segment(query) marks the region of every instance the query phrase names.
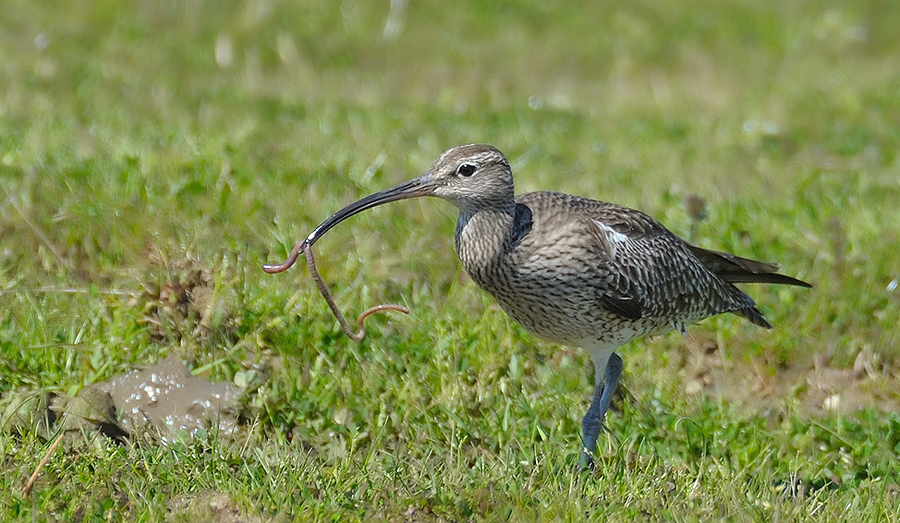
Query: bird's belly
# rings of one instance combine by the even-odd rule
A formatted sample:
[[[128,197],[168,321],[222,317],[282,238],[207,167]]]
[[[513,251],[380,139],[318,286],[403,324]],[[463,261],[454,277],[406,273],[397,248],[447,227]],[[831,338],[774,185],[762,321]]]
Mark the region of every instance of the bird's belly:
[[[549,293],[531,294],[527,291],[512,293],[512,289],[508,288],[491,292],[505,311],[532,335],[566,345],[583,347],[604,345],[619,346],[642,336],[671,329],[671,322],[659,319],[648,319],[630,320],[612,312],[592,300],[579,298],[577,293]]]

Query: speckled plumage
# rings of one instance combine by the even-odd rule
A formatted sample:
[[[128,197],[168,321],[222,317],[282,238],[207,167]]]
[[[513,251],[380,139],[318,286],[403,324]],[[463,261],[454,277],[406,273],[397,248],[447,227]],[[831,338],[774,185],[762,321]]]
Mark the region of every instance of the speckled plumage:
[[[518,197],[512,214],[504,217],[490,216],[493,226],[483,226],[479,215],[460,221],[457,231],[457,251],[464,266],[477,284],[497,298],[503,308],[529,331],[543,338],[573,346],[619,345],[639,336],[671,329],[723,312],[737,312],[765,325],[752,300],[733,285],[719,278],[700,262],[687,244],[644,214],[611,204],[550,192],[535,192]],[[516,243],[506,239],[515,227],[526,232]]]
[[[623,364],[613,350],[636,338],[673,329],[684,331],[685,325],[726,311],[738,314],[760,326],[771,327],[749,297],[733,283],[768,283],[810,286],[799,280],[775,273],[777,266],[703,249],[687,244],[645,213],[613,204],[554,192],[536,192],[515,196],[511,169],[504,155],[491,145],[473,144],[452,148],[441,155],[424,175],[357,201],[325,221],[306,238],[309,244],[346,217],[383,203],[418,196],[436,196],[455,204],[460,210],[456,231],[456,251],[466,271],[479,286],[494,296],[506,312],[534,335],[562,344],[581,347],[589,352],[595,367],[595,394],[583,422],[584,438],[582,465],[591,466],[594,447]]]

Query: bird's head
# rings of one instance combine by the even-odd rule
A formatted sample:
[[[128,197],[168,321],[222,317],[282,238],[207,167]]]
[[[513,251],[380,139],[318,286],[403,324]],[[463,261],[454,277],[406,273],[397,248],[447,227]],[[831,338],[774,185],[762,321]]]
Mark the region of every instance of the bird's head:
[[[512,173],[507,160],[503,154],[493,146],[482,144],[470,144],[452,148],[437,158],[426,174],[422,176],[424,184],[432,187],[431,195],[439,197],[452,203],[462,210],[472,212],[488,208],[496,208],[513,203],[514,193]]]
[[[435,196],[446,200],[457,206],[461,212],[473,213],[480,210],[514,205],[514,189],[511,169],[504,155],[493,146],[482,144],[470,144],[454,147],[441,154],[425,174],[396,186],[365,197],[341,209],[314,229],[306,238],[305,243],[310,245],[326,232],[342,221],[362,211],[393,201],[424,196]]]

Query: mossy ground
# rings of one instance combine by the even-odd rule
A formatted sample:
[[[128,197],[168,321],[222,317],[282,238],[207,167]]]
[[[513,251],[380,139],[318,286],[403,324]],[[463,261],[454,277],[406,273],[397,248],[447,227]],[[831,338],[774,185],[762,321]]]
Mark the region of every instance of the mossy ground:
[[[65,4],[11,0],[0,11],[0,387],[3,403],[0,520],[200,520],[204,519],[370,521],[565,520],[898,521],[898,498],[900,318],[897,249],[900,244],[900,43],[895,34],[900,5],[894,2],[631,2],[573,7],[535,1],[487,3],[406,2],[376,3],[255,0],[246,3],[75,1]],[[815,284],[813,291],[757,286],[749,290],[776,329],[761,331],[735,317],[719,317],[692,328],[688,337],[664,336],[626,346],[624,387],[593,475],[573,471],[592,380],[587,356],[530,338],[464,276],[453,253],[454,209],[439,200],[395,203],[343,224],[316,245],[319,267],[347,315],[379,302],[404,303],[413,314],[374,317],[361,344],[345,339],[303,267],[272,277],[258,266],[281,259],[296,240],[343,204],[422,172],[441,150],[467,142],[490,142],[508,153],[521,191],[552,189],[639,207],[701,246],[782,263],[783,271]],[[171,355],[184,359],[204,378],[244,384],[249,424],[241,441],[223,441],[211,433],[166,446],[143,440],[122,446],[89,432],[67,440],[50,458],[28,498],[22,488],[50,444],[41,423],[10,428],[26,397],[72,397],[86,386]],[[705,220],[693,220],[685,201],[706,201]]]

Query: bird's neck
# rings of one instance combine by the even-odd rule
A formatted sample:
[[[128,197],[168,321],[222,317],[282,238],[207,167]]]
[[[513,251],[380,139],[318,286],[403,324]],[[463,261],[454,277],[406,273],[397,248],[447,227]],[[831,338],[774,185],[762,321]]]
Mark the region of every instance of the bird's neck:
[[[482,287],[489,284],[491,277],[496,271],[505,255],[509,252],[513,244],[512,233],[516,215],[514,202],[508,206],[501,206],[485,210],[470,210],[461,209],[456,229],[456,249],[460,260],[469,275]]]

